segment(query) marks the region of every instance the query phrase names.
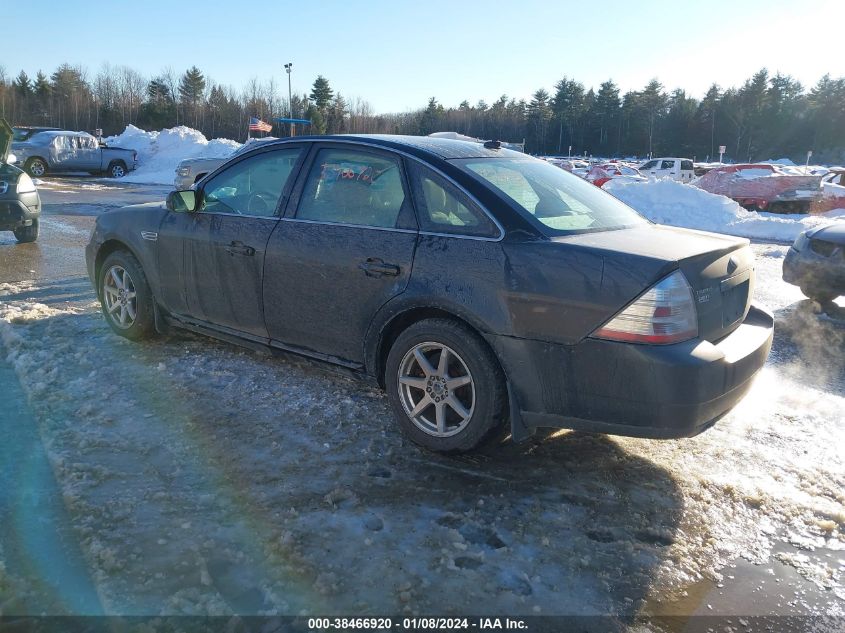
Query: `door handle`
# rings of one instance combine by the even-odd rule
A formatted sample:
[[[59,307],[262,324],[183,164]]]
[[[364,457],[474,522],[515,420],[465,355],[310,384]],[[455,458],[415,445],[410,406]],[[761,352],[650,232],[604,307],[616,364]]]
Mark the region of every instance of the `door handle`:
[[[237,255],[250,256],[254,256],[256,251],[253,247],[245,245],[239,241],[234,241],[224,248],[231,256]]]
[[[399,266],[393,264],[385,263],[381,258],[370,258],[359,264],[359,268],[364,271],[368,277],[395,276],[399,275],[401,270]]]

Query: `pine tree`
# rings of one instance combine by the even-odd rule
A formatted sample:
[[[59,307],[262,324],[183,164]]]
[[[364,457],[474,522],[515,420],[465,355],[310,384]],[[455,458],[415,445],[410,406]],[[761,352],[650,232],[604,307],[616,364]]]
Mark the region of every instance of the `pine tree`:
[[[21,70],[17,78],[13,81],[13,85],[19,96],[26,98],[32,94],[32,87],[30,79],[25,71]]]
[[[327,79],[319,74],[313,84],[311,93],[309,97],[320,110],[325,110],[333,98],[333,92]]]
[[[179,91],[182,102],[195,107],[202,97],[206,86],[206,81],[202,72],[196,66],[192,66],[182,77],[179,84]]]
[[[531,151],[535,153],[546,153],[546,137],[548,124],[552,117],[553,113],[550,104],[550,97],[546,90],[541,88],[532,95],[532,99],[528,106],[527,114],[530,127],[528,137]]]
[[[421,113],[418,126],[420,135],[426,135],[440,130],[441,121],[444,114],[444,109],[442,105],[438,104],[435,97],[431,97],[425,110]]]

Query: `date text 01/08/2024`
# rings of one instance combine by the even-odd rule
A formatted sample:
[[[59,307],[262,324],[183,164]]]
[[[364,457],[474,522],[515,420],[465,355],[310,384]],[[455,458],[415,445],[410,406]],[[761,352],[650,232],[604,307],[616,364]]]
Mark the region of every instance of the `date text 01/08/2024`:
[[[390,618],[369,617],[371,618],[309,618],[308,623],[308,630],[427,630],[431,631],[471,629],[484,630],[526,630],[527,626],[524,620],[508,618],[489,618],[485,617],[476,619],[462,618],[430,618],[424,617],[404,618],[395,622]]]

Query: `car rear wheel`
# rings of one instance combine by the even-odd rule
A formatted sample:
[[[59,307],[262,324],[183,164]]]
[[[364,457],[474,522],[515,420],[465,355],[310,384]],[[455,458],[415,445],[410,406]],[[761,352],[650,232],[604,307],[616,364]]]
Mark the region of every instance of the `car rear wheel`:
[[[113,178],[123,178],[126,174],[126,166],[121,162],[114,162],[109,165],[108,172],[109,176]]]
[[[13,230],[16,240],[20,243],[30,243],[37,240],[39,233],[39,219],[34,219],[31,225],[17,228]]]
[[[103,312],[111,328],[118,334],[131,340],[139,340],[151,336],[154,332],[154,316],[152,295],[141,265],[133,255],[125,251],[116,251],[106,258],[100,270],[100,299]]]
[[[47,165],[41,158],[30,158],[25,165],[25,169],[32,177],[41,177],[45,175],[47,171]]]
[[[385,381],[388,397],[403,431],[415,442],[431,450],[441,452],[462,452],[472,450],[498,435],[497,430],[504,428],[507,394],[504,376],[494,355],[484,340],[466,326],[447,319],[427,319],[414,324],[399,335],[388,355],[385,371]]]
[[[837,295],[830,291],[823,290],[809,285],[801,285],[800,288],[803,294],[807,297],[821,304],[825,304],[833,301]]]

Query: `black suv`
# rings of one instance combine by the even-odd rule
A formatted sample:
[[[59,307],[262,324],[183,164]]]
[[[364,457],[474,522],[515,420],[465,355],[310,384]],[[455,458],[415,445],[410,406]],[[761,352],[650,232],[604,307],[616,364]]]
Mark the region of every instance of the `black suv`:
[[[32,178],[22,170],[8,163],[9,150],[13,137],[13,130],[4,119],[0,118],[0,231],[13,231],[18,242],[35,242],[39,233],[39,218],[41,210],[41,201]]]

